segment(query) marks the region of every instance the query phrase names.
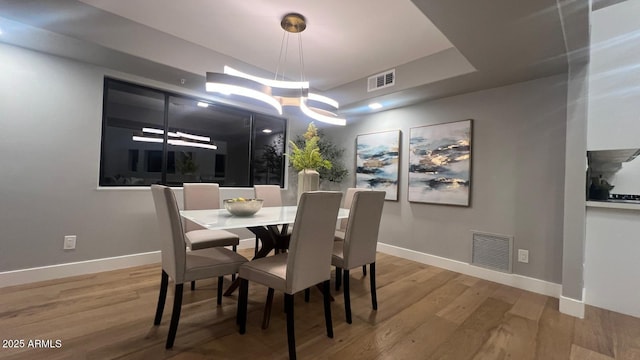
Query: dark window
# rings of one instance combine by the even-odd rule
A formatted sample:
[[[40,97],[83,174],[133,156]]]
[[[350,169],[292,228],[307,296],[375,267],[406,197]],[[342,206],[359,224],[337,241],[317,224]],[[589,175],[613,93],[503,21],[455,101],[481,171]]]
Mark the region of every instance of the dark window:
[[[224,177],[226,172],[225,173],[226,167],[226,159],[225,155],[221,154],[216,154],[215,159],[215,169],[214,176],[217,177]]]
[[[159,150],[145,150],[145,156],[146,172],[162,172],[162,168],[163,152]],[[176,164],[175,159],[175,152],[172,151],[168,152],[167,168],[166,172],[171,174],[175,173]],[[135,151],[136,155],[139,151]]]
[[[257,184],[276,184],[284,187],[284,167],[283,154],[285,150],[286,120],[214,103],[204,100],[135,85],[112,79],[105,79],[102,147],[100,170],[100,186],[146,186],[156,183],[179,186],[186,182],[215,182],[223,186],[248,187]]]
[[[284,184],[284,168],[285,136],[286,124],[279,119],[257,115],[254,117],[253,150],[254,165],[253,172],[253,179],[255,184]]]

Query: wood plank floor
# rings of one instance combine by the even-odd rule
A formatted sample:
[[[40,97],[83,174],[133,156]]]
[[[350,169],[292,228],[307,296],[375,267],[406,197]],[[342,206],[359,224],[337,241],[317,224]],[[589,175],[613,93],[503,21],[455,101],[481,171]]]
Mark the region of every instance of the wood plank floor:
[[[304,303],[302,294],[296,296],[295,313],[298,356],[302,359],[590,359],[617,359],[640,360],[640,319],[588,306],[584,321],[559,313],[557,299],[513,288],[384,254],[378,254],[378,311],[371,311],[368,277],[363,277],[361,271],[351,271],[353,325],[345,324],[342,293],[334,293],[336,300],[332,305],[335,338],[331,340],[325,336],[321,293],[313,290],[310,303]],[[264,331],[260,327],[267,289],[259,285],[250,285],[247,333],[239,336],[235,322],[237,294],[224,298],[222,306],[215,306],[216,281],[200,280],[195,291],[185,290],[183,310],[173,350],[164,349],[173,298],[170,290],[162,323],[158,328],[152,325],[160,281],[160,265],[139,267],[0,289],[0,338],[6,346],[9,340],[26,340],[25,348],[0,348],[1,359],[287,359],[287,351],[283,296],[276,292],[270,328]],[[60,340],[60,348],[28,348],[29,340]],[[242,252],[249,257],[249,250]]]

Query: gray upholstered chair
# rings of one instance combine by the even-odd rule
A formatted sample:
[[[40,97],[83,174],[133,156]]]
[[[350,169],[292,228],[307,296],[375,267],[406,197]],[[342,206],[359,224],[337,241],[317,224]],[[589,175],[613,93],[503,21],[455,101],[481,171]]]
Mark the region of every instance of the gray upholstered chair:
[[[371,189],[363,188],[347,188],[345,195],[343,200],[344,202],[341,208],[349,209],[353,200],[353,197],[356,192],[365,191],[371,191]],[[337,241],[344,241],[346,226],[347,226],[348,218],[346,219],[342,219],[340,220],[338,229],[335,231],[334,240]],[[340,289],[341,283],[341,273],[336,271],[336,280],[335,285],[336,291]],[[364,277],[367,275],[366,266],[362,267]]]
[[[152,185],[151,188],[160,230],[162,266],[161,284],[157,307],[154,321],[154,325],[160,325],[166,298],[169,278],[175,282],[175,290],[173,308],[166,344],[166,348],[171,348],[174,342],[180,316],[184,283],[206,278],[218,278],[218,288],[217,303],[221,305],[223,275],[235,274],[241,265],[248,260],[242,256],[224,247],[210,248],[190,251],[186,251],[185,242],[185,235],[178,208],[173,191],[169,187],[158,185]]]
[[[361,191],[371,191],[371,189],[363,188],[348,188],[346,190],[341,208],[350,209],[353,199],[354,193]],[[348,219],[341,219],[338,228],[335,233],[335,241],[343,241]]]
[[[186,235],[187,245],[193,250],[197,250],[210,247],[231,246],[235,251],[239,241],[238,235],[224,230],[212,230],[204,229],[200,226],[188,220],[185,220]],[[183,190],[184,210],[220,209],[219,185],[214,183],[184,183]]]
[[[297,211],[289,251],[272,256],[253,260],[241,266],[239,270],[240,290],[238,309],[238,322],[240,326],[240,333],[244,334],[246,330],[246,324],[249,281],[256,282],[267,286],[272,293],[273,289],[284,292],[287,323],[287,330],[290,359],[296,359],[295,342],[293,294],[322,282],[323,286],[325,319],[327,336],[333,338],[333,330],[330,309],[330,291],[331,257],[333,242],[333,236],[342,194],[338,192],[325,192],[319,191],[303,193]]]
[[[283,206],[281,195],[281,189],[279,185],[254,185],[254,193],[256,198],[263,199],[263,207],[270,207]]]
[[[239,243],[239,236],[231,232],[224,230],[212,230],[204,229],[197,224],[185,219],[186,239],[187,246],[192,250],[196,250],[213,247],[231,246],[235,252]],[[214,183],[183,183],[183,192],[184,210],[220,209],[219,185]],[[196,282],[192,282],[191,289],[194,290]],[[235,274],[231,277],[235,280]]]
[[[373,310],[377,310],[377,303],[375,279],[375,269],[376,251],[379,228],[384,202],[385,192],[379,191],[355,192],[351,205],[344,241],[335,241],[332,258],[332,263],[336,268],[336,279],[338,279],[338,273],[343,272],[345,313],[347,322],[352,323],[350,303],[349,270],[357,267],[370,265],[370,284]]]
[[[283,206],[281,195],[281,189],[279,185],[254,185],[254,192],[255,198],[263,200],[263,207],[278,207]],[[290,237],[292,231],[292,227],[285,224],[283,228],[276,226],[269,226],[270,231],[274,232],[274,235],[284,237],[280,243],[288,244],[290,242],[285,238]],[[258,249],[258,239],[256,236],[255,252],[257,255]],[[276,248],[276,253],[279,251],[285,249]]]

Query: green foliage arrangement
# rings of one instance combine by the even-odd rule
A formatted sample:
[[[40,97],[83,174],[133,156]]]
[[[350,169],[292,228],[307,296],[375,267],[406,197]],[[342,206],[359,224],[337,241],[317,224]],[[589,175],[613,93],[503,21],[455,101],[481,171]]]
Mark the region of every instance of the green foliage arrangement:
[[[179,159],[176,165],[178,171],[182,174],[193,174],[197,172],[199,167],[195,162],[193,158],[193,154],[190,152],[181,152],[181,159]]]
[[[283,149],[282,145],[284,141],[281,133],[272,143],[267,144],[262,146],[262,153],[261,160],[258,164],[257,172],[266,174],[266,183],[270,184],[272,180],[277,184],[279,184],[281,180],[280,175],[280,170],[282,165],[283,157],[282,155]]]
[[[297,172],[305,169],[315,170],[317,171],[323,168],[327,169],[331,169],[332,165],[330,161],[323,158],[318,145],[320,138],[319,138],[317,129],[313,123],[310,123],[304,135],[304,144],[298,145],[295,141],[290,141],[290,146],[292,150],[290,157],[290,164]]]
[[[317,130],[314,125],[313,127],[315,134],[318,138],[317,145],[321,156],[330,162],[332,166],[329,168],[320,168],[315,170],[319,172],[320,179],[335,182],[340,182],[349,174],[342,161],[343,154],[345,150],[335,145],[324,136],[321,130]],[[296,145],[296,147],[301,148],[306,146],[306,133],[305,135],[297,137],[292,143]]]
[[[318,144],[320,151],[324,158],[328,160],[332,163],[332,167],[329,169],[323,168],[318,170],[320,179],[339,183],[348,175],[348,171],[342,162],[343,154],[345,150],[337,146],[328,140],[323,136],[322,131],[319,131],[319,135],[320,139]]]

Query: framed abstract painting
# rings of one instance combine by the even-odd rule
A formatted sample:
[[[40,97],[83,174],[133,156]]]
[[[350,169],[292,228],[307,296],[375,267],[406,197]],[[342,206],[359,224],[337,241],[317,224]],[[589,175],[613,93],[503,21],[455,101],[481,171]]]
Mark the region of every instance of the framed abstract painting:
[[[463,206],[470,206],[471,173],[472,155],[471,149],[472,139],[472,119],[461,121],[411,128],[409,138],[408,200],[414,202]]]
[[[389,200],[398,201],[399,159],[400,140],[401,134],[400,130],[388,131],[359,135],[356,137],[356,188],[365,188],[375,190],[386,191],[385,200]]]

